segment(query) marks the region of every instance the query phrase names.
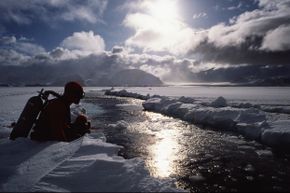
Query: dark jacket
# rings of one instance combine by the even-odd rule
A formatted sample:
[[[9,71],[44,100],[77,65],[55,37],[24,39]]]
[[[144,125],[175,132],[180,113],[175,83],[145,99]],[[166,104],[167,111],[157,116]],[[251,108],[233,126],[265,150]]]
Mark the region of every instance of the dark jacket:
[[[77,138],[77,137],[73,130],[70,126],[71,119],[70,114],[70,107],[65,101],[62,97],[54,99],[48,101],[48,103],[41,112],[31,134],[31,139],[41,141],[47,140],[64,141],[70,141],[73,139]]]

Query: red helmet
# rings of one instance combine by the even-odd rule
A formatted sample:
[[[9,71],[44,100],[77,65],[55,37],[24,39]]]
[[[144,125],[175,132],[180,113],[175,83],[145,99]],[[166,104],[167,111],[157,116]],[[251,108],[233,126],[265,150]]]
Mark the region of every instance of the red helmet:
[[[79,83],[72,81],[67,83],[66,83],[64,92],[67,94],[70,94],[80,96],[82,99],[84,96],[84,92],[82,87]]]

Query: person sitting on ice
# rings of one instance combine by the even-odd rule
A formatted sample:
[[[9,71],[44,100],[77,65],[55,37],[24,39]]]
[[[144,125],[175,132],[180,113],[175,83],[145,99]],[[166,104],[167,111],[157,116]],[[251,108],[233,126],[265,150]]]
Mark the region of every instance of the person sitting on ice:
[[[30,136],[31,140],[44,141],[48,140],[61,141],[71,141],[78,138],[82,136],[90,131],[90,124],[87,119],[84,115],[77,117],[75,122],[71,123],[70,105],[74,103],[75,104],[79,104],[80,100],[84,97],[84,92],[82,86],[76,82],[68,82],[65,86],[63,95],[57,98],[48,101],[48,103],[41,112],[37,121]]]

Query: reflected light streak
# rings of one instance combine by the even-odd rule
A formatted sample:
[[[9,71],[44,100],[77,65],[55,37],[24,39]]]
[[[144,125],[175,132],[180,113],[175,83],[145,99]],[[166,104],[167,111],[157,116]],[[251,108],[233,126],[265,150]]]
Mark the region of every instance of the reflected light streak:
[[[145,115],[148,121],[143,123],[142,131],[147,130],[149,134],[155,138],[149,141],[154,143],[148,143],[147,150],[148,155],[145,163],[149,170],[151,175],[157,178],[165,178],[178,175],[180,174],[179,166],[180,168],[179,162],[183,160],[187,156],[187,152],[182,142],[183,140],[187,140],[183,130],[187,130],[186,125],[181,122],[169,117],[156,113],[146,111]]]
[[[175,130],[171,130],[163,129],[158,132],[157,137],[159,141],[158,141],[151,147],[152,157],[152,161],[151,165],[154,169],[155,170],[153,175],[157,177],[169,177],[173,172],[174,174],[175,167],[174,162],[177,158],[178,143],[176,137],[177,131]]]

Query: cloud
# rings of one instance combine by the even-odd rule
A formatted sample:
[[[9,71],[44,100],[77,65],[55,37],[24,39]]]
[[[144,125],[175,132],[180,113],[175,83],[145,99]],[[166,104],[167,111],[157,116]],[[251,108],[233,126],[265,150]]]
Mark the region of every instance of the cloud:
[[[189,62],[183,66],[184,61],[169,55],[161,56],[149,54],[139,54],[132,52],[128,48],[119,46],[113,47],[112,51],[106,51],[102,48],[96,48],[95,45],[98,45],[101,37],[90,32],[75,32],[73,35],[66,38],[61,42],[60,46],[48,52],[44,51],[32,55],[14,46],[11,46],[22,43],[28,43],[26,38],[16,39],[9,37],[2,38],[1,41],[10,45],[9,49],[7,48],[0,48],[0,70],[5,76],[0,77],[0,82],[23,84],[23,83],[30,84],[44,84],[49,82],[60,81],[74,77],[82,79],[93,85],[99,85],[107,80],[111,76],[117,72],[126,69],[140,69],[153,74],[165,81],[172,80],[172,76],[175,80],[186,79],[184,75],[188,69],[186,69],[186,65],[190,65]]]
[[[161,78],[164,82],[221,81],[231,81],[235,82],[242,81],[253,81],[262,78],[266,76],[270,79],[278,76],[283,78],[289,74],[290,69],[285,65],[276,66],[266,65],[246,65],[226,66],[215,63],[202,62],[187,58],[181,59],[171,55],[162,55],[164,56],[143,53],[143,54],[128,52],[123,47],[117,46],[110,51],[94,52],[88,55],[77,55],[76,51],[82,52],[82,50],[71,50],[62,47],[58,47],[49,52],[41,53],[37,55],[31,56],[24,53],[20,53],[12,49],[0,49],[0,72],[5,75],[0,77],[0,83],[31,84],[43,84],[48,83],[61,85],[66,81],[72,79],[80,79],[91,85],[100,85],[105,84],[109,77],[119,71],[126,69],[140,69]]]
[[[85,52],[78,50],[72,50],[66,49],[62,47],[56,47],[56,48],[49,52],[48,55],[53,59],[58,60],[62,60],[77,59],[83,56],[85,56],[91,54],[91,52]]]
[[[193,16],[193,20],[194,19],[202,18],[207,16],[207,14],[203,12],[203,13],[194,14]]]
[[[220,68],[214,68],[199,72],[195,75],[196,79],[202,82],[204,81],[215,82],[221,82],[244,83],[249,83],[263,85],[289,85],[290,81],[289,73],[290,69],[289,65],[273,65],[275,66],[267,65],[243,65],[239,66],[232,66],[225,68],[224,67]]]
[[[268,32],[264,38],[261,48],[262,50],[277,51],[281,51],[290,50],[290,35],[289,37],[290,31],[290,25],[285,26],[283,25],[273,30]]]
[[[66,38],[53,50],[46,52],[31,41],[23,40],[11,37],[3,37],[0,41],[2,45],[0,51],[0,69],[5,75],[0,80],[14,80],[16,75],[19,82],[27,80],[31,81],[40,80],[44,82],[58,80],[62,77],[80,77],[96,84],[105,81],[107,77],[123,69],[134,68],[143,70],[159,77],[166,82],[179,81],[183,82],[190,81],[254,81],[259,79],[276,77],[283,78],[288,76],[290,70],[288,66],[290,61],[289,34],[290,18],[289,1],[271,3],[271,1],[260,1],[258,9],[245,12],[238,16],[234,17],[228,22],[218,24],[206,29],[194,29],[177,18],[165,20],[140,10],[128,13],[122,24],[134,30],[134,34],[126,40],[124,47],[118,46],[113,47],[111,51],[105,51],[105,43],[102,37],[92,32],[76,32]],[[36,71],[42,73],[44,77],[38,77],[34,80],[31,78]],[[131,47],[145,50],[142,54],[130,51]],[[26,53],[25,50],[32,50],[33,45],[37,54]],[[20,68],[25,70],[25,76],[20,72]],[[156,52],[166,52],[157,56]],[[16,64],[23,65],[11,68]],[[134,6],[139,6],[139,0]],[[187,58],[182,57],[185,53]],[[16,48],[17,43],[20,47]]]
[[[241,9],[243,5],[242,2],[238,2],[240,3],[236,6],[232,6],[227,8],[227,10],[231,10],[230,11]]]
[[[11,44],[16,42],[16,37],[14,36],[4,36],[0,38],[0,45],[4,45]]]
[[[251,59],[245,57],[254,57],[257,55],[259,59],[257,63],[264,63],[263,57],[268,60],[269,56],[265,56],[270,51],[277,51],[277,53],[271,53],[271,63],[282,61],[284,62],[289,58],[278,59],[276,55],[286,56],[288,51],[289,39],[287,35],[287,27],[290,23],[290,15],[289,0],[283,1],[275,1],[275,4],[271,1],[262,0],[258,2],[259,8],[252,11],[247,11],[230,19],[228,23],[219,23],[207,29],[195,29],[189,26],[178,18],[172,18],[163,20],[150,13],[148,9],[149,5],[153,1],[137,1],[127,6],[130,11],[124,19],[123,24],[136,32],[126,40],[125,45],[139,48],[148,53],[165,52],[179,56],[183,56],[186,54],[191,57],[197,57],[210,62],[222,62],[226,64],[233,62],[233,64],[242,64],[248,62],[255,62],[253,58]],[[205,12],[192,16],[195,18],[206,16]],[[274,44],[272,43],[278,34],[280,36]],[[236,8],[241,8],[243,4],[239,3]],[[275,46],[275,48],[270,48],[269,45]],[[162,9],[159,10],[162,14]],[[231,55],[226,54],[231,52]],[[228,57],[230,60],[226,60]]]
[[[112,49],[112,53],[114,54],[123,52],[124,50],[124,48],[119,46],[114,46]]]
[[[40,54],[46,52],[44,48],[41,46],[33,43],[25,42],[18,42],[15,46],[15,50],[21,52],[21,53],[25,53],[32,56]]]
[[[132,3],[128,7],[129,11],[124,20],[123,25],[134,30],[136,32],[124,42],[126,46],[136,47],[141,49],[145,52],[165,52],[170,53],[176,55],[180,55],[185,53],[183,52],[187,50],[192,46],[190,45],[200,39],[194,37],[195,30],[191,28],[179,18],[178,13],[178,6],[176,1],[171,1],[166,3],[161,0],[158,1],[140,1]]]
[[[200,41],[192,45],[190,49],[188,50],[189,56],[199,56],[199,59],[205,62],[214,62],[224,64],[231,64],[235,65],[246,64],[257,64],[261,65],[268,64],[273,65],[288,64],[290,60],[290,41],[289,36],[290,14],[290,0],[280,1],[273,1],[261,0],[259,3],[259,8],[252,11],[245,12],[236,17],[231,18],[230,23],[220,23],[195,35],[200,37]]]
[[[152,16],[146,14],[138,13],[127,15],[124,21],[124,25],[131,28],[135,30],[135,34],[126,40],[125,45],[130,46],[137,47],[142,49],[146,52],[167,52],[178,55],[179,54],[184,54],[184,51],[189,49],[194,38],[194,31],[184,23],[178,20],[164,21],[159,21]]]
[[[13,66],[21,65],[27,61],[30,58],[37,55],[41,54],[46,53],[46,50],[41,46],[35,43],[23,38],[18,39],[14,36],[4,36],[0,38],[0,65],[15,65]]]
[[[76,32],[61,42],[59,47],[47,52],[39,46],[31,42],[25,38],[17,39],[14,37],[2,37],[0,40],[1,44],[0,51],[0,70],[2,74],[0,78],[0,82],[19,85],[20,84],[44,84],[48,83],[55,84],[60,84],[69,79],[76,79],[91,80],[92,83],[99,84],[103,81],[105,81],[104,77],[108,76],[120,70],[128,68],[127,64],[122,62],[125,52],[120,52],[117,54],[104,51],[105,44],[102,37],[91,32]],[[122,50],[120,46],[118,50]]]
[[[164,80],[169,81],[176,77],[176,79],[181,81],[186,80],[192,81],[196,80],[233,81],[242,80],[240,81],[252,80],[256,77],[269,76],[286,76],[280,73],[281,68],[275,67],[280,65],[284,66],[289,64],[290,59],[289,38],[290,12],[290,0],[280,1],[260,0],[258,3],[258,9],[247,11],[239,15],[232,18],[227,22],[217,24],[207,29],[195,29],[190,27],[178,19],[164,21],[156,19],[155,17],[147,12],[142,1],[134,2],[130,8],[131,12],[126,17],[123,24],[136,32],[126,40],[126,45],[143,49],[144,53],[157,52],[166,52],[181,58],[186,52],[186,56],[190,58],[187,62],[175,60],[163,63],[155,59],[146,60],[143,55],[143,60],[139,59],[139,67],[142,69],[159,76]],[[211,67],[216,74],[211,78],[201,72],[208,72]],[[240,3],[235,7],[228,9],[240,9],[246,5]],[[223,71],[224,79],[217,74]],[[285,68],[286,73],[290,73],[289,68]],[[268,65],[271,67],[263,69],[263,67]],[[253,77],[246,76],[248,72]],[[193,17],[203,16],[198,14]],[[252,70],[256,71],[256,73],[250,72]],[[272,69],[273,74],[269,73]],[[231,73],[236,76],[230,76]]]
[[[94,0],[73,1],[65,0],[45,0],[41,1],[35,0],[4,0],[0,2],[0,19],[2,23],[9,22],[14,22],[18,24],[27,25],[37,20],[48,22],[57,21],[82,21],[86,22],[91,23],[103,22],[101,18],[103,13],[107,6],[107,0],[92,1]]]
[[[60,61],[75,60],[93,54],[99,54],[104,52],[105,47],[105,43],[102,37],[90,31],[88,32],[76,32],[66,38],[61,42],[59,46],[52,50],[48,52],[41,46],[26,38],[22,37],[18,39],[13,36],[5,36],[0,38],[0,65],[11,65],[28,66],[33,64],[47,62],[47,64],[54,64]]]
[[[1,47],[0,52],[0,66],[19,66],[26,62],[30,57],[24,54],[22,54],[12,49],[2,49]],[[6,74],[2,74],[3,77]],[[2,71],[1,73],[3,73]]]
[[[135,54],[131,53],[126,55],[121,58],[122,62],[128,66],[128,68],[133,68],[140,69],[161,78],[162,81],[167,82],[184,82],[192,80],[193,73],[191,67],[197,68],[194,60],[188,59],[179,59],[171,55],[164,55],[162,56],[150,54]]]
[[[72,51],[79,52],[79,54],[82,54],[87,55],[92,53],[96,53],[103,52],[105,49],[105,43],[102,37],[96,34],[96,35],[91,31],[87,32],[81,31],[83,32],[76,32],[72,34],[73,35],[66,38],[61,42],[60,46],[64,48]]]
[[[67,11],[61,14],[61,18],[64,20],[69,21],[73,21],[78,20],[85,21],[91,23],[103,22],[103,20],[101,18],[102,15],[105,10],[107,5],[107,1],[87,1],[86,4],[82,5],[72,6],[68,6]]]

